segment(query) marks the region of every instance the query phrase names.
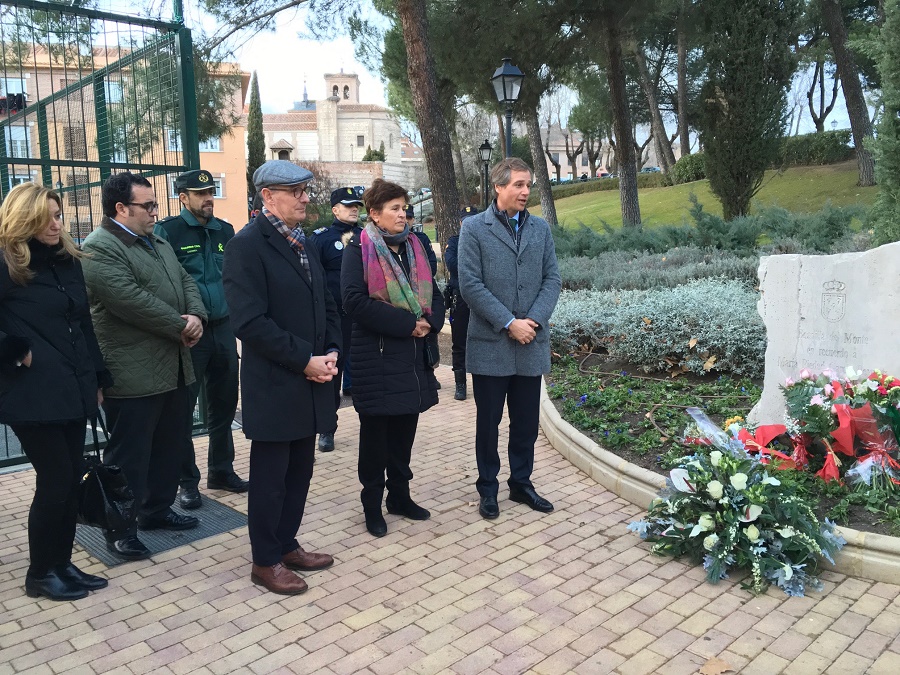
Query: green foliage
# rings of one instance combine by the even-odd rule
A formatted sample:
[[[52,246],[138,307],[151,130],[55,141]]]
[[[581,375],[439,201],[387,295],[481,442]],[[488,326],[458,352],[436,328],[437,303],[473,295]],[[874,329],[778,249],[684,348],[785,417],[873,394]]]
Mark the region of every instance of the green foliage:
[[[831,164],[848,160],[853,155],[853,151],[850,147],[851,137],[851,131],[842,129],[833,131],[788,137],[784,139],[780,157],[776,164],[782,166],[799,166]]]
[[[698,279],[713,278],[739,281],[750,286],[756,282],[759,260],[757,256],[740,257],[732,253],[687,246],[667,250],[663,253],[652,253],[641,251],[611,251],[585,257],[559,257],[559,268],[564,288],[569,290],[590,289],[601,291],[612,290],[646,290],[656,288],[673,288]]]
[[[526,162],[531,169],[534,170],[534,164],[530,147],[527,136],[518,136],[514,135],[512,139],[512,148],[511,155],[521,159]],[[493,158],[499,157],[499,144],[494,150]]]
[[[676,184],[681,184],[706,179],[705,157],[704,153],[694,153],[689,155],[685,155],[678,159],[673,169],[673,179]]]
[[[701,93],[703,104],[699,127],[706,155],[706,172],[710,180],[710,187],[722,203],[725,220],[747,214],[752,199],[760,187],[765,171],[776,160],[784,130],[786,114],[786,91],[797,65],[789,47],[794,40],[802,5],[801,0],[745,0],[737,11],[732,0],[710,0],[702,3],[704,52],[708,66],[708,79]]]
[[[900,0],[887,0],[884,5],[885,17],[878,42],[878,67],[882,82],[882,102],[884,107],[875,144],[876,174],[880,189],[871,217],[877,243],[881,244],[900,240]]]
[[[250,87],[250,97],[247,126],[247,146],[248,156],[247,175],[248,197],[252,198],[255,194],[252,178],[253,174],[266,160],[265,138],[263,130],[263,121],[257,71],[253,71]]]
[[[691,193],[690,200],[692,205],[690,212],[696,224],[698,246],[722,249],[733,251],[747,251],[755,249],[759,238],[763,231],[763,227],[757,216],[749,216],[745,215],[736,217],[729,221],[704,211],[696,196]]]
[[[812,214],[794,214],[778,207],[769,207],[763,212],[761,220],[766,233],[776,245],[786,240],[802,242],[803,248],[811,252],[826,253],[835,252],[835,246],[850,235],[852,220],[865,218],[865,210],[863,206],[835,207],[828,202],[820,212]]]
[[[386,161],[383,142],[379,150],[373,150],[370,144],[366,151],[361,161],[378,161],[382,162]]]
[[[648,372],[661,370],[688,371],[701,374],[712,371],[727,372],[757,376],[762,375],[766,342],[765,328],[756,309],[757,293],[742,282],[703,279],[676,288],[639,291],[563,291],[551,322],[551,343],[558,354],[582,348],[604,351]]]

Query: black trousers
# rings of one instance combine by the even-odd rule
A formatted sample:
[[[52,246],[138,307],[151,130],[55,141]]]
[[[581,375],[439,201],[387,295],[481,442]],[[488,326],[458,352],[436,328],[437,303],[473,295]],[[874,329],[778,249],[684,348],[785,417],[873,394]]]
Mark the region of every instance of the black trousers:
[[[335,408],[340,408],[342,383],[345,390],[351,387],[351,376],[350,347],[352,328],[352,317],[342,314],[341,319],[342,338],[341,355],[337,362],[338,373],[332,380],[334,388]]]
[[[476,457],[479,475],[476,486],[480,496],[496,496],[498,492],[498,475],[500,468],[500,460],[498,450],[499,426],[503,413],[504,401],[507,406],[509,421],[509,433],[508,454],[510,469],[509,486],[530,487],[534,461],[534,448],[539,428],[539,409],[541,377],[510,376],[498,377],[472,374],[473,390],[476,406]]]
[[[85,467],[83,459],[86,419],[67,423],[42,425],[10,425],[21,444],[23,451],[36,471],[36,487],[28,518],[28,536],[30,563],[28,575],[41,576],[53,568],[68,562],[71,558],[76,526],[78,486]]]
[[[248,524],[253,564],[264,566],[272,566],[280,562],[283,556],[299,547],[295,537],[301,524],[313,470],[315,446],[315,436],[288,442],[276,442],[252,441],[250,453],[250,486],[248,496]]]
[[[390,498],[402,500],[409,497],[409,484],[413,477],[410,467],[411,451],[415,438],[419,414],[387,416],[376,416],[359,414],[360,424],[358,469],[359,480],[362,486],[361,497],[362,504],[365,510],[380,510],[386,485]]]
[[[450,315],[452,345],[451,349],[452,359],[452,370],[458,372],[465,372],[466,341],[470,314],[470,309],[458,290],[455,290],[453,306]]]
[[[239,371],[236,340],[227,318],[220,323],[212,322],[207,326],[200,340],[190,351],[196,380],[190,387],[189,411],[193,412],[198,399],[201,383],[205,385],[207,408],[207,426],[209,437],[207,460],[208,474],[232,474],[235,453],[231,427],[237,407],[239,386],[238,375]],[[180,484],[184,487],[196,488],[199,484],[201,475],[196,463],[191,427],[189,427],[184,443],[184,458],[180,470]]]
[[[174,390],[160,394],[133,398],[106,398],[103,404],[110,434],[109,442],[104,452],[103,462],[121,467],[135,496],[137,517],[152,519],[162,517],[169,510],[177,493],[179,469],[183,456],[184,437],[190,433],[191,419],[188,387],[182,384]],[[123,532],[107,532],[108,539],[117,539],[136,532],[136,522]]]

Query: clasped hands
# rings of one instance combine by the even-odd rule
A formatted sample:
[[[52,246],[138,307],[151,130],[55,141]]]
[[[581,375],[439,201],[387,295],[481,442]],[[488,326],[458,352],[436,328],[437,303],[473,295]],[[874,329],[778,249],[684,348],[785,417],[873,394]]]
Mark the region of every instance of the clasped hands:
[[[536,331],[539,327],[539,324],[529,317],[524,319],[514,319],[507,328],[510,338],[515,340],[524,345],[533,341],[536,336]]]
[[[337,363],[338,356],[337,352],[330,352],[321,356],[312,356],[304,370],[307,380],[318,383],[325,383],[330,381],[338,374]]]
[[[190,348],[198,343],[203,334],[203,327],[201,319],[194,315],[181,315],[181,318],[188,322],[181,332],[181,341],[183,345]]]
[[[431,331],[431,327],[427,320],[423,318],[417,319],[415,327],[412,333],[412,337],[424,337]]]

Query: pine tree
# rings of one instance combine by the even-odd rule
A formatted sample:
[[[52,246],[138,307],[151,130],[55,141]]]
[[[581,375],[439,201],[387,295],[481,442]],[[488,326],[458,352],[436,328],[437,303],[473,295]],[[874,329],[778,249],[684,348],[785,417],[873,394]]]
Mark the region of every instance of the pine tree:
[[[878,67],[882,80],[882,101],[884,105],[875,146],[876,162],[876,173],[880,190],[871,214],[871,219],[874,226],[876,243],[881,244],[900,240],[900,0],[886,0],[884,6],[885,20],[880,32],[878,48]]]
[[[248,154],[247,177],[248,199],[252,201],[256,193],[252,180],[252,176],[256,169],[266,161],[265,152],[265,141],[257,72],[253,71],[250,89],[250,100],[248,116],[247,142]]]

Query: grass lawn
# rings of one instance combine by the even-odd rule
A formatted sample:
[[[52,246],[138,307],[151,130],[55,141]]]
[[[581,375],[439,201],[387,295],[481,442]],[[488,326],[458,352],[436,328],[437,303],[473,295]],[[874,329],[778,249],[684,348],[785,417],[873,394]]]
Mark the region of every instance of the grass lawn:
[[[823,166],[793,167],[780,174],[775,171],[767,172],[761,189],[753,204],[777,205],[795,212],[812,212],[820,210],[829,199],[834,206],[844,206],[853,204],[872,205],[879,187],[860,188],[855,185],[858,175],[855,160],[839,164]],[[706,211],[720,215],[722,211],[719,201],[710,191],[708,180],[662,188],[643,189],[638,192],[643,223],[649,226],[669,224],[679,225],[689,220],[689,194],[694,191]],[[600,230],[602,219],[614,227],[620,227],[622,223],[618,189],[574,196],[556,201],[557,214],[561,224],[575,226],[580,222]],[[537,206],[531,210],[539,216],[541,207]]]

